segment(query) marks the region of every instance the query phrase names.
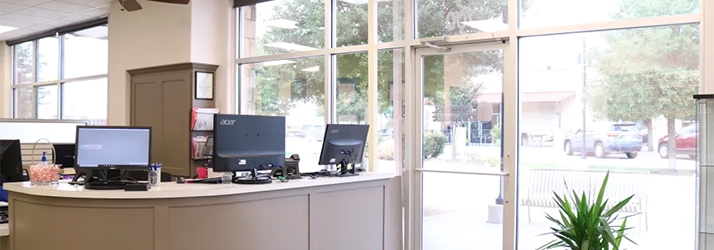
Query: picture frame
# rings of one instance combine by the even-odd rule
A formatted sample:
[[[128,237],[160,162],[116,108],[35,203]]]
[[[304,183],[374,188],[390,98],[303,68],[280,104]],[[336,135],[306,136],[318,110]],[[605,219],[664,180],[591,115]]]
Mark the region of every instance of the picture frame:
[[[194,90],[196,100],[214,100],[214,94],[215,90],[214,89],[215,83],[214,72],[196,71],[195,74],[195,86]]]

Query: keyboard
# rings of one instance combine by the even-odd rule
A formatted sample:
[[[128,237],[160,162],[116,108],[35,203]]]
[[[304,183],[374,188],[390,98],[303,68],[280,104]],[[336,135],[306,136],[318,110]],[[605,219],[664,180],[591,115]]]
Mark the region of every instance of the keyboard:
[[[99,181],[92,181],[84,184],[84,185],[86,189],[103,190],[123,190],[126,186],[128,182],[126,181],[105,181],[107,182]]]

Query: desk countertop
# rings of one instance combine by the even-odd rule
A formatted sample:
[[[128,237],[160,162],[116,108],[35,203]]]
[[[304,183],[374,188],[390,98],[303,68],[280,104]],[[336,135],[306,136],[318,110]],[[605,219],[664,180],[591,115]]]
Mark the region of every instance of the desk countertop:
[[[315,179],[306,178],[294,180],[283,183],[275,181],[271,184],[244,185],[236,184],[178,184],[174,182],[162,182],[159,187],[154,187],[147,191],[100,190],[85,190],[83,186],[71,185],[66,182],[62,182],[58,185],[46,186],[32,186],[29,182],[13,183],[5,183],[3,188],[10,192],[16,192],[31,195],[49,197],[74,198],[87,199],[165,199],[232,195],[283,190],[320,186],[346,184],[353,183],[370,181],[385,180],[394,177],[394,174],[371,173],[362,173],[358,176],[346,177],[322,177]],[[0,228],[0,236],[2,232]]]

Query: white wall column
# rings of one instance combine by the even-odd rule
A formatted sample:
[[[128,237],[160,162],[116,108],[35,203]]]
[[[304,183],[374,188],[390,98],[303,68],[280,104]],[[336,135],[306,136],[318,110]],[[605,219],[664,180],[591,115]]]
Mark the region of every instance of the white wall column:
[[[0,43],[0,118],[12,118],[12,91],[11,87],[12,83],[12,53],[11,48],[4,43]]]

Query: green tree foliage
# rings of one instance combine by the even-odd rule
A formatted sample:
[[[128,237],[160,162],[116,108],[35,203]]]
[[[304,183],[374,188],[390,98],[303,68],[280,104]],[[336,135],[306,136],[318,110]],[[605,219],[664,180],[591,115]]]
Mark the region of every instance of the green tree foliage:
[[[464,21],[498,19],[507,20],[507,0],[418,0],[418,37],[434,37],[467,33],[475,33],[479,31],[460,23]],[[279,42],[287,42],[317,48],[325,48],[324,27],[324,0],[284,0],[274,6],[272,19],[282,19],[298,21],[296,29],[270,28],[256,44],[269,44]],[[286,67],[278,66],[265,67],[256,74],[258,111],[266,113],[284,114],[289,112],[290,102],[311,102],[321,106],[324,95],[324,70],[310,74],[309,80],[314,86],[313,91],[297,99],[287,100],[280,96],[279,90],[292,88],[295,82],[286,79],[306,74],[299,68],[305,65],[298,63]],[[337,114],[355,116],[362,121],[366,118],[368,75],[368,56],[366,52],[351,54],[337,55],[337,79],[360,79],[355,86],[356,91],[343,95],[343,101],[337,103]],[[336,46],[353,46],[367,43],[368,31],[367,4],[356,4],[345,1],[337,1],[335,8]],[[403,65],[403,53],[399,51],[380,51],[378,62],[379,113],[388,115],[393,111],[390,90],[394,80],[395,67]],[[380,1],[378,15],[378,41],[389,41],[400,40],[403,35],[403,6],[401,1]],[[429,56],[424,62],[425,97],[438,105],[444,101],[444,77],[445,73],[444,56]],[[457,60],[467,75],[472,75],[482,72],[502,71],[502,54],[498,51],[489,51],[482,53],[474,53],[459,55]],[[264,54],[284,53],[280,48],[263,46]],[[468,19],[455,22],[452,17],[460,17],[460,13],[469,15]],[[521,9],[526,9],[532,0],[521,0]],[[345,95],[356,95],[360,98],[352,98]],[[322,70],[324,64],[318,64]]]
[[[32,42],[27,42],[13,46],[15,51],[14,56],[14,83],[30,83],[34,81],[34,75],[33,68],[34,61],[33,54],[34,47]],[[34,92],[31,86],[26,88],[18,88],[14,90],[15,110],[15,117],[20,118],[34,118],[33,113],[33,98]]]
[[[699,25],[673,25],[661,27],[620,30],[603,33],[606,45],[603,49],[594,51],[592,56],[602,81],[595,86],[591,106],[612,121],[645,121],[649,128],[651,136],[651,119],[664,116],[668,121],[669,142],[674,143],[674,119],[690,120],[694,118],[694,103],[691,96],[698,92],[699,74]],[[672,13],[692,13],[698,8],[698,0],[677,1],[661,0],[648,1],[622,0],[620,13],[613,14],[613,18],[624,19],[668,15]],[[649,137],[649,142],[656,142],[656,138]],[[674,151],[675,145],[670,144],[670,152]],[[669,157],[675,157],[672,152]]]

